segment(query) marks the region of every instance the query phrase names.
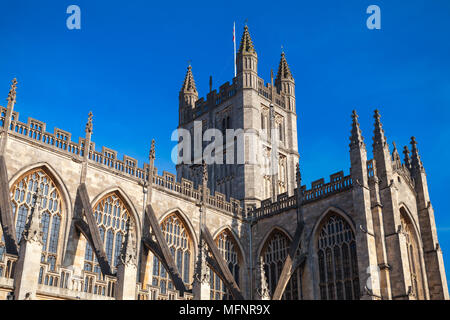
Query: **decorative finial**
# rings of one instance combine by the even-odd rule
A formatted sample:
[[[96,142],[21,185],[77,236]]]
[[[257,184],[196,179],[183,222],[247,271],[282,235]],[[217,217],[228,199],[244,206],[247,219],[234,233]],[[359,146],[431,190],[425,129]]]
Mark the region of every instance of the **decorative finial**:
[[[88,117],[88,121],[86,125],[86,133],[92,133],[93,129],[93,113],[91,112],[89,112]]]
[[[407,146],[404,146],[403,155],[404,153],[404,162],[405,166],[409,169],[411,168],[411,163],[410,152]]]
[[[417,146],[417,142],[414,136],[412,137],[411,138],[411,152],[412,160],[411,165],[412,163],[412,168],[416,168],[423,169],[423,165],[419,154]]]
[[[397,149],[395,142],[393,140],[393,149],[392,156],[394,163],[395,167],[393,168],[400,168],[401,166],[401,161],[400,156]]]
[[[273,69],[271,69],[271,86],[273,86],[274,76]]]
[[[374,116],[375,122],[374,127],[373,147],[380,146],[384,147],[385,145],[386,147],[386,140],[380,119],[381,117],[378,109],[377,108],[374,112]]]
[[[364,146],[364,139],[363,139],[358,120],[358,116],[356,112],[356,110],[353,110],[351,115],[352,121],[352,125],[350,141],[350,147],[351,149],[355,147],[356,147],[360,148]]]
[[[129,217],[126,222],[126,234],[122,249],[122,253],[120,257],[120,260],[123,265],[136,265],[136,259],[135,242],[133,237],[134,231],[134,226]]]
[[[150,160],[154,160],[155,158],[155,141],[156,140],[152,139],[150,152],[149,153],[149,158]]]
[[[16,95],[17,81],[15,77],[12,81],[12,82],[8,96],[7,101],[10,103],[15,103],[16,101]]]

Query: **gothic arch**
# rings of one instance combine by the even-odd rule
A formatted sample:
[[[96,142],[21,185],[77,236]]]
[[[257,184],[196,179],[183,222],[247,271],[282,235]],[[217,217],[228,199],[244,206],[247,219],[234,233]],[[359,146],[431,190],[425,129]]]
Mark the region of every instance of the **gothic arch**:
[[[196,256],[197,242],[195,238],[195,234],[191,228],[190,221],[186,218],[180,208],[168,210],[158,219],[158,223],[161,227],[164,239],[172,255],[181,277],[186,285],[191,283],[194,272],[194,268]],[[173,289],[174,287],[172,280],[168,272],[156,255],[151,254],[152,259],[148,261],[150,269],[145,271],[151,279],[151,285],[159,287],[161,292],[164,293],[169,289]]]
[[[219,228],[214,234],[213,239],[228,268],[235,280],[238,286],[242,289],[245,285],[245,279],[244,281],[246,266],[247,268],[244,253],[236,235],[230,226],[226,225]],[[210,269],[210,298],[216,300],[233,300],[232,296],[229,290],[224,285],[223,280],[214,270]]]
[[[54,185],[61,199],[61,207],[59,227],[57,247],[55,252],[56,256],[51,264],[52,268],[55,268],[57,264],[60,265],[63,261],[69,234],[70,223],[72,219],[72,201],[66,185],[56,170],[47,162],[40,162],[26,166],[17,171],[9,180],[9,190],[33,172],[40,170],[44,172]],[[52,225],[47,225],[48,231],[48,236],[51,236],[50,231],[56,226]],[[54,214],[49,214],[49,222],[51,217],[55,216]],[[14,222],[14,227],[16,227],[16,222]],[[17,219],[13,216],[14,221]],[[47,239],[47,241],[51,241],[51,239]],[[51,218],[53,223],[53,218]]]
[[[213,239],[216,240],[217,236],[225,230],[226,230],[231,233],[233,239],[237,245],[239,249],[240,257],[241,255],[243,265],[247,266],[247,260],[244,253],[245,253],[239,238],[236,233],[231,227],[230,225],[226,225],[219,228],[214,232]]]
[[[140,237],[142,231],[141,220],[133,203],[127,194],[123,189],[118,186],[112,187],[106,189],[97,195],[91,200],[91,204],[92,208],[102,199],[106,196],[110,194],[114,194],[118,196],[128,208],[132,217],[133,217],[136,227],[135,234],[138,246],[138,250],[139,248]]]
[[[128,232],[128,222],[131,220],[135,228],[133,235],[136,240],[137,250],[139,250],[140,234],[140,220],[132,203],[126,193],[118,187],[114,187],[105,190],[91,200],[91,207],[93,211],[95,219],[105,251],[107,257],[112,270],[114,270],[118,264],[120,254]],[[91,244],[86,241],[83,263],[83,269],[90,272],[94,272],[101,276],[101,270],[97,260],[95,258],[95,254]]]
[[[172,214],[176,214],[183,222],[187,228],[189,233],[191,234],[192,242],[193,240],[194,252],[193,250],[195,257],[197,253],[198,241],[198,236],[193,225],[191,221],[187,215],[182,209],[178,207],[174,207],[164,212],[158,219],[158,224],[160,225],[168,216]]]
[[[275,231],[278,231],[285,235],[289,240],[290,244],[292,241],[292,237],[286,229],[279,225],[275,225],[269,230],[261,241],[258,248],[256,258],[255,262],[256,261],[257,262],[263,251],[268,243],[268,241],[267,241],[272,235]]]
[[[263,263],[264,273],[271,295],[273,295],[281,275],[282,269],[288,255],[291,244],[293,240],[289,233],[279,226],[274,226],[269,233],[267,233],[258,250],[258,254],[255,262],[258,266],[261,261]],[[298,267],[292,274],[287,284],[282,297],[283,300],[302,300],[302,282],[300,269]]]
[[[411,211],[408,207],[404,202],[400,202],[399,205],[399,210],[401,214],[402,212],[402,208],[405,215],[406,216],[407,216],[411,223],[414,229],[415,235],[416,233],[417,240],[419,244],[421,249],[423,248],[422,238],[419,226],[418,227],[418,223],[411,212]]]
[[[316,221],[313,231],[313,237],[309,248],[313,255],[312,267],[313,267],[314,290],[318,289],[318,298],[327,300],[358,299],[360,295],[359,282],[359,274],[356,245],[356,232],[355,225],[351,217],[341,210],[334,207],[330,207],[324,211]]]
[[[427,299],[427,293],[426,289],[427,285],[427,280],[425,272],[425,267],[423,253],[423,246],[421,236],[414,219],[405,204],[400,204],[399,210],[401,225],[400,233],[404,235],[404,242],[406,246],[407,258],[407,263],[410,274],[412,294],[416,296],[417,299]]]
[[[326,221],[329,216],[333,214],[337,214],[341,216],[350,226],[355,234],[356,236],[356,225],[352,217],[343,210],[333,206],[330,206],[324,211],[322,213],[316,220],[316,221],[312,230],[312,233],[314,241],[309,242],[313,247],[309,249],[311,249],[315,251],[317,248],[316,244],[315,244],[318,237],[318,230],[320,230],[320,228]]]

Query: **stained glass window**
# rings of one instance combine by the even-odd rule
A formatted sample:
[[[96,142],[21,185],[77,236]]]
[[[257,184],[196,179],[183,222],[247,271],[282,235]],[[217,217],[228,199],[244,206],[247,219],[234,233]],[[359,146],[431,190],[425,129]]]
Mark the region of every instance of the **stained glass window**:
[[[320,281],[319,288],[320,298],[323,300],[356,300],[360,298],[359,287],[359,282],[355,238],[354,234],[349,224],[341,217],[337,215],[330,215],[321,228],[318,241],[318,252],[319,274]]]
[[[106,255],[112,269],[116,267],[118,263],[120,254],[127,229],[127,222],[130,218],[130,214],[128,209],[120,198],[114,193],[112,193],[102,198],[94,207],[94,216],[97,222],[101,238],[103,242],[106,253]],[[88,271],[92,271],[101,274],[100,267],[90,244],[86,241],[84,269]]]
[[[239,286],[239,262],[241,258],[238,253],[238,248],[236,244],[234,239],[229,230],[226,229],[217,236],[215,241],[220,253],[226,262],[228,267],[236,282]],[[219,276],[210,269],[210,280],[211,296],[210,296],[212,300],[231,300],[232,298],[231,293],[227,289],[222,281]]]
[[[268,239],[264,249],[261,254],[263,258],[265,274],[271,296],[274,292],[279,278],[281,274],[283,264],[286,258],[289,249],[290,241],[285,234],[278,230],[275,230]],[[301,300],[301,280],[300,271],[298,268],[293,274],[286,287],[282,299],[285,300]]]
[[[192,243],[189,234],[185,225],[179,217],[175,214],[171,214],[165,218],[161,224],[161,228],[167,244],[173,256],[179,272],[186,284],[190,284],[191,257]],[[173,284],[168,273],[164,267],[154,255],[153,262],[152,285],[160,287],[161,292],[167,292],[167,288],[171,289],[173,288]]]
[[[16,234],[19,244],[30,213],[34,205],[34,198],[39,182],[42,193],[41,208],[41,224],[43,235],[43,244],[41,261],[49,264],[50,270],[55,270],[58,259],[57,254],[60,237],[60,233],[62,217],[62,197],[55,183],[52,179],[43,169],[39,168],[28,172],[21,176],[11,188],[11,202],[16,230]]]

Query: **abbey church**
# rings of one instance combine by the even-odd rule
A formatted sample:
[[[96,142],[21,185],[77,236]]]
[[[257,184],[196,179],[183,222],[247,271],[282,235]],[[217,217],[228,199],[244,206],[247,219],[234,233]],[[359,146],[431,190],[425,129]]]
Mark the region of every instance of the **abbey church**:
[[[128,156],[119,159],[115,150],[94,145],[94,116],[89,113],[84,136],[76,141],[68,131],[57,128],[47,132],[46,123],[32,118],[22,119],[16,107],[17,80],[13,79],[6,107],[0,106],[0,299],[9,300],[287,300],[421,300],[449,298],[442,252],[438,240],[433,208],[428,191],[427,178],[415,137],[401,150],[388,143],[378,110],[374,111],[373,143],[366,144],[355,110],[349,119],[351,126],[349,145],[349,176],[340,171],[314,181],[310,186],[302,185],[298,148],[295,81],[283,52],[276,75],[267,84],[258,74],[258,56],[247,26],[245,27],[236,59],[237,74],[232,80],[209,92],[205,98],[199,98],[192,69],[189,65],[179,96],[179,127],[191,133],[199,122],[202,130],[212,128],[220,130],[241,129],[246,132],[268,131],[267,135],[255,135],[262,152],[255,154],[244,146],[242,163],[176,163],[176,175],[166,172],[159,173],[154,164],[157,153],[157,141],[151,143],[148,163],[138,165],[137,160]],[[277,169],[269,174],[262,163],[267,163]],[[373,159],[367,159],[367,147],[372,147]],[[253,156],[259,159],[255,163],[248,160]]]

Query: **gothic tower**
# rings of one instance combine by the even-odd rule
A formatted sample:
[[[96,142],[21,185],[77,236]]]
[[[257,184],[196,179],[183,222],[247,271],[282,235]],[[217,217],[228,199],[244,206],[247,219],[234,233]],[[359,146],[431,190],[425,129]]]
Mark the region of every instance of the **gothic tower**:
[[[190,66],[180,93],[180,119],[179,128],[191,133],[192,150],[198,135],[208,129],[218,129],[223,135],[223,149],[217,152],[223,152],[223,164],[216,163],[208,165],[208,187],[212,193],[217,192],[222,193],[228,199],[232,198],[243,201],[245,207],[258,205],[264,200],[270,198],[273,202],[281,194],[293,195],[295,186],[295,165],[298,161],[297,134],[297,118],[295,104],[295,83],[284,53],[282,53],[275,82],[272,75],[271,83],[266,84],[258,74],[258,56],[247,26],[245,26],[236,58],[237,74],[231,84],[227,82],[219,87],[219,91],[213,90],[208,93],[206,99],[199,98]],[[199,183],[193,174],[190,165],[179,162],[177,169],[177,177],[180,182],[182,178],[194,181],[195,186]],[[200,139],[203,152],[207,151],[208,142]],[[235,130],[227,137],[229,128]],[[199,155],[193,155],[191,159],[197,159]]]

